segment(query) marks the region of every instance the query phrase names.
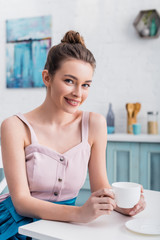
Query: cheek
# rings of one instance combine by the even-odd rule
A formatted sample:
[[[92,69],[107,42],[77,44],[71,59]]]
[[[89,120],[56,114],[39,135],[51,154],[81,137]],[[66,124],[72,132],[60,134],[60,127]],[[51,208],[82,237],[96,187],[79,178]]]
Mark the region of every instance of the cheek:
[[[83,102],[87,99],[88,95],[88,91],[86,91],[83,93],[83,97],[82,102]]]
[[[57,86],[53,87],[52,91],[52,95],[54,96],[58,96],[56,97],[60,96],[58,97],[65,95],[67,92],[67,90],[64,86],[56,87]]]

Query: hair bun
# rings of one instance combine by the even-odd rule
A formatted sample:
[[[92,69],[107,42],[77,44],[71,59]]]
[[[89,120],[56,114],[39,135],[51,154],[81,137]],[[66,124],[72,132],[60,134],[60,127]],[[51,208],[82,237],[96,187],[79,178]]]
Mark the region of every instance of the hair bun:
[[[61,41],[62,43],[77,44],[79,43],[80,44],[84,46],[85,47],[84,39],[83,38],[79,33],[80,32],[73,31],[71,30],[67,32]]]

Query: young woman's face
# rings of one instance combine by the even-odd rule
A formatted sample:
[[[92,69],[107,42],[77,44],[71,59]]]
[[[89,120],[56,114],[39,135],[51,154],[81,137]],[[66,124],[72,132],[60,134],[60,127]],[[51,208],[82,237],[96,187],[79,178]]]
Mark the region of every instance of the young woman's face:
[[[50,92],[53,103],[58,109],[61,109],[66,112],[71,113],[75,112],[78,108],[86,99],[88,95],[89,88],[91,84],[93,75],[93,69],[91,65],[90,64],[80,60],[71,59],[66,61],[62,64],[60,68],[55,74],[51,82],[50,83]]]

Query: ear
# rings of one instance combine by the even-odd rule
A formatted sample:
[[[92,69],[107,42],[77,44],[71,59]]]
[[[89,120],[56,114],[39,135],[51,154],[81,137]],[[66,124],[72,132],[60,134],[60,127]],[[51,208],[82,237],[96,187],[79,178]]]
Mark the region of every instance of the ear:
[[[42,71],[42,78],[44,83],[46,87],[49,87],[50,85],[50,80],[51,82],[50,77],[48,72],[49,71],[45,69],[45,70]]]

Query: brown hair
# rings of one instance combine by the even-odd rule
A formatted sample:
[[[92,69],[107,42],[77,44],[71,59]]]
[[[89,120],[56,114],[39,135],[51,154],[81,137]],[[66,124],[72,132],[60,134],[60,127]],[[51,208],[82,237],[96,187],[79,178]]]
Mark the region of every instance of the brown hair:
[[[77,32],[73,31],[68,31],[65,35],[61,41],[61,43],[52,47],[49,51],[44,69],[47,69],[49,73],[49,74],[53,76],[58,69],[60,68],[60,63],[61,65],[62,61],[73,58],[76,59],[81,60],[85,62],[90,63],[94,70],[96,66],[96,62],[94,57],[92,53],[86,48],[83,37]]]

